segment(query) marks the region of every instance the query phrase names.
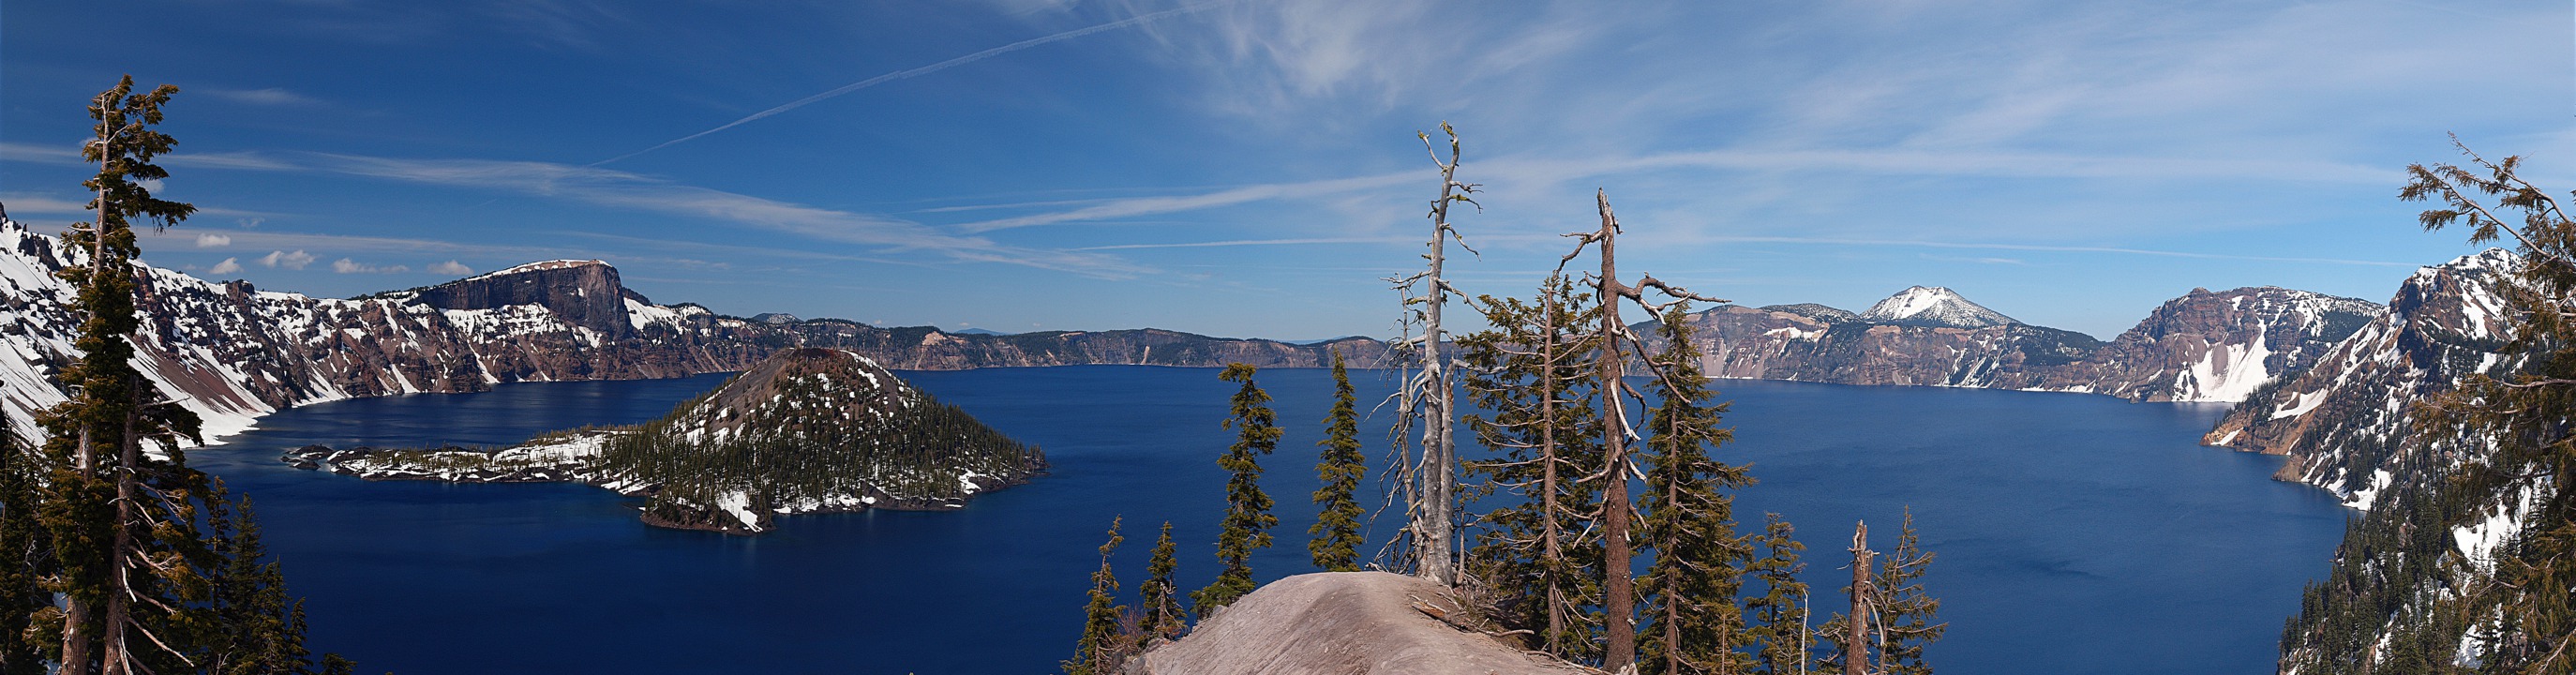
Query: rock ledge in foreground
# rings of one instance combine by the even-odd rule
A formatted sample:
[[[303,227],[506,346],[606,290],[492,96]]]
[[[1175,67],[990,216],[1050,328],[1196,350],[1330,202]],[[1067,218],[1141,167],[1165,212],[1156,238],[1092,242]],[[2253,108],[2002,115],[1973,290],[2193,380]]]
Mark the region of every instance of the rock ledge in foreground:
[[[1318,675],[1403,674],[1432,675],[1498,675],[1595,673],[1599,671],[1525,653],[1486,635],[1461,630],[1412,608],[1416,599],[1447,607],[1441,587],[1413,578],[1380,571],[1300,574],[1265,585],[1205,621],[1180,641],[1159,646],[1130,661],[1125,672],[1132,675],[1314,674]]]

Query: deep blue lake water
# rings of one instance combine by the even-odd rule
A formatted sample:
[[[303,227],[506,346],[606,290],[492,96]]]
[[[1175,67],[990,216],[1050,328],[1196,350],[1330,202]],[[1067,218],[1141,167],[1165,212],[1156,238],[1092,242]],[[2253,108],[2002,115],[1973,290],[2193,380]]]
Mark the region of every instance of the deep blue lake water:
[[[1055,473],[944,513],[879,512],[782,518],[777,532],[754,538],[647,528],[634,517],[635,502],[589,486],[376,482],[290,469],[274,460],[280,450],[307,444],[511,443],[543,431],[585,424],[643,422],[720,383],[721,375],[662,381],[514,384],[483,394],[407,396],[328,403],[276,413],[255,430],[189,457],[256,500],[270,546],[284,561],[292,591],[307,598],[313,648],[354,657],[364,673],[1050,673],[1078,635],[1082,597],[1111,517],[1126,516],[1128,540],[1115,563],[1132,590],[1160,521],[1175,523],[1185,591],[1208,582],[1224,473],[1213,462],[1232,436],[1219,427],[1231,389],[1212,369],[1088,366],[905,373],[917,385],[1049,453]],[[1856,518],[1870,521],[1878,549],[1892,548],[1900,508],[1912,506],[1926,547],[1939,555],[1926,582],[1951,630],[1930,657],[1946,673],[2270,673],[2277,635],[2305,580],[2323,573],[2346,515],[2324,492],[2266,479],[2281,460],[2194,445],[2224,407],[2128,403],[2107,397],[1998,391],[1719,381],[1738,438],[1720,456],[1750,463],[1761,483],[1739,494],[1738,518],[1757,525],[1762,511],[1779,511],[1799,526],[1821,601],[1849,577],[1835,568]],[[1279,504],[1278,544],[1255,559],[1263,581],[1305,571],[1314,453],[1331,392],[1328,371],[1276,370],[1261,373],[1287,432],[1264,483]],[[1392,387],[1381,373],[1354,372],[1366,407]],[[1367,423],[1364,437],[1382,448],[1386,417]]]

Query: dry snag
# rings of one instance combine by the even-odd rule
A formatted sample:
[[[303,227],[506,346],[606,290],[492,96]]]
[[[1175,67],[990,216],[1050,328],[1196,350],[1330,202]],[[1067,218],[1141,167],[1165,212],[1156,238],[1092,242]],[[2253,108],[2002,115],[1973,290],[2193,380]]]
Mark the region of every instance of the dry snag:
[[[1398,395],[1404,419],[1395,433],[1401,438],[1405,424],[1421,424],[1420,450],[1404,474],[1408,523],[1404,532],[1411,544],[1410,556],[1415,575],[1445,586],[1456,586],[1460,577],[1456,543],[1458,527],[1457,460],[1453,435],[1454,389],[1452,369],[1444,352],[1443,309],[1450,293],[1459,292],[1444,279],[1445,244],[1451,240],[1473,253],[1449,221],[1450,207],[1457,203],[1476,204],[1471,195],[1480,187],[1454,178],[1460,162],[1460,144],[1453,127],[1444,122],[1441,127],[1448,138],[1448,157],[1444,161],[1427,133],[1417,133],[1441,173],[1443,185],[1428,214],[1434,225],[1424,256],[1428,269],[1410,276],[1388,280],[1404,295],[1406,336],[1396,341],[1395,348],[1418,347],[1419,373],[1408,373]],[[1419,325],[1421,333],[1411,334],[1411,327]]]
[[[1634,285],[1619,281],[1616,266],[1616,236],[1621,230],[1605,191],[1595,193],[1601,222],[1598,230],[1564,235],[1579,240],[1575,250],[1561,258],[1559,268],[1577,258],[1586,247],[1597,246],[1601,267],[1597,275],[1586,274],[1600,303],[1600,322],[1597,335],[1599,380],[1604,463],[1592,478],[1601,481],[1603,492],[1600,526],[1603,542],[1604,606],[1607,642],[1603,668],[1615,672],[1634,665],[1637,648],[1634,577],[1630,563],[1633,554],[1631,501],[1626,479],[1641,475],[1630,456],[1628,441],[1640,439],[1628,421],[1625,402],[1632,398],[1642,402],[1643,396],[1624,384],[1624,364],[1632,353],[1648,363],[1649,375],[1664,376],[1650,361],[1642,358],[1645,343],[1620,320],[1619,303],[1625,299],[1658,316],[1669,304],[1689,299],[1721,304],[1729,301],[1697,295],[1644,274]],[[1670,299],[1663,303],[1649,302],[1643,293],[1651,288]]]

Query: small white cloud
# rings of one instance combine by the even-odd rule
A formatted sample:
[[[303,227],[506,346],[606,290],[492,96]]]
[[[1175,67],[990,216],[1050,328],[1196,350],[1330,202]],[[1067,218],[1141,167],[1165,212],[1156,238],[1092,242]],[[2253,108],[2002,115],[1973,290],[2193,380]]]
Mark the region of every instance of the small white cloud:
[[[235,222],[245,228],[255,228],[264,223],[266,218],[260,217],[241,218]]]
[[[145,179],[135,183],[145,190],[154,193],[162,192],[164,187],[164,182],[160,179]]]
[[[212,95],[237,102],[258,105],[286,106],[319,104],[319,100],[281,88],[264,88],[252,90],[237,90],[215,89],[205,91]]]
[[[345,274],[358,273],[400,273],[409,271],[408,266],[398,265],[383,267],[359,263],[347,258],[342,258],[332,263],[333,272]]]
[[[276,251],[260,258],[258,262],[264,266],[273,268],[278,267],[301,270],[311,263],[315,257],[300,249],[291,253]]]
[[[425,268],[427,272],[446,275],[469,275],[474,273],[473,269],[454,260],[433,264]]]
[[[243,269],[236,258],[228,257],[207,271],[211,274],[217,275],[238,273]]]
[[[201,233],[196,238],[195,243],[198,248],[210,248],[227,246],[232,242],[228,235],[208,233]]]

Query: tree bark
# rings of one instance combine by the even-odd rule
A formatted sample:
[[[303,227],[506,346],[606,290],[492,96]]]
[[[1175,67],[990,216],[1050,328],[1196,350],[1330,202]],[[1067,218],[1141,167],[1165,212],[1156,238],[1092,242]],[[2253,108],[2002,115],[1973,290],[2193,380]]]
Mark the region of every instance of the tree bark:
[[[1633,576],[1631,560],[1626,436],[1628,432],[1619,397],[1624,367],[1616,339],[1624,325],[1619,321],[1618,300],[1628,294],[1616,275],[1615,250],[1616,223],[1604,193],[1597,196],[1602,222],[1598,242],[1601,265],[1597,294],[1602,299],[1600,331],[1602,343],[1599,362],[1604,444],[1604,488],[1602,526],[1604,548],[1606,648],[1603,669],[1616,672],[1633,665],[1636,655]]]
[[[87,627],[96,611],[92,604],[73,594],[66,597],[63,660],[59,675],[88,675],[91,637]],[[111,206],[104,176],[98,188],[98,216],[89,229],[92,239],[87,284],[94,289],[103,277],[105,228],[109,219]],[[95,479],[97,469],[93,425],[83,421],[74,457],[74,470],[84,479]],[[113,131],[100,140],[101,171],[103,175],[113,157]],[[113,114],[115,100],[103,94],[97,102],[104,114]],[[64,564],[77,564],[75,560]]]
[[[127,562],[139,555],[133,533],[138,501],[137,478],[141,462],[136,416],[144,386],[139,377],[131,377],[128,383],[128,394],[132,397],[125,414],[117,475],[116,530],[110,552],[107,583],[108,599],[103,618],[101,661],[101,675],[130,675],[126,645],[126,630],[131,619],[131,605],[129,598],[133,596]]]
[[[1555,407],[1560,385],[1557,370],[1561,332],[1555,321],[1560,314],[1561,306],[1556,296],[1557,282],[1551,278],[1550,287],[1541,292],[1544,300],[1541,318],[1541,406],[1542,514],[1541,534],[1544,565],[1549,567],[1547,598],[1547,635],[1543,642],[1548,653],[1563,654],[1559,641],[1569,609],[1561,575],[1554,573],[1567,568],[1558,525],[1559,494],[1558,449],[1555,433],[1558,420]]]
[[[1851,549],[1853,577],[1851,596],[1851,609],[1846,622],[1846,634],[1844,638],[1844,675],[1867,675],[1868,669],[1866,642],[1867,627],[1871,619],[1867,598],[1871,594],[1869,573],[1874,555],[1866,546],[1867,531],[1865,522],[1858,522]]]
[[[1435,224],[1429,244],[1427,281],[1430,287],[1424,311],[1425,332],[1422,338],[1422,358],[1426,373],[1424,408],[1421,457],[1417,469],[1416,520],[1410,524],[1414,532],[1418,576],[1444,586],[1455,586],[1460,578],[1454,547],[1456,515],[1456,462],[1452,428],[1454,417],[1454,386],[1440,347],[1444,336],[1442,322],[1447,290],[1444,273],[1446,239],[1454,234],[1446,219],[1452,203],[1467,198],[1456,191],[1464,186],[1454,180],[1459,156],[1456,134],[1443,123],[1451,144],[1451,156],[1442,162],[1426,134],[1421,137],[1441,170],[1443,186],[1430,214]]]

